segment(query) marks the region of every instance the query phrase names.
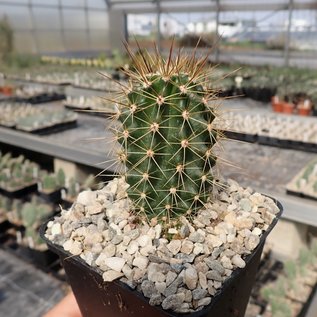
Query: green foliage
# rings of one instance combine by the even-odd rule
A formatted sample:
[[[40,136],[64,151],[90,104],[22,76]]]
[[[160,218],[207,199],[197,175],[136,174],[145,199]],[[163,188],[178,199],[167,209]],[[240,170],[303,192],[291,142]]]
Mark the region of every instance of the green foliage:
[[[7,167],[8,162],[10,161],[12,157],[10,152],[6,153],[6,154],[1,156],[0,165],[0,170],[1,172],[3,168]]]
[[[40,63],[40,59],[38,56],[34,55],[27,54],[11,53],[6,59],[6,63],[8,67],[15,69],[24,69],[32,67],[36,67]]]
[[[56,177],[57,185],[60,187],[64,187],[65,185],[65,174],[63,170],[63,169],[60,168],[57,172]]]
[[[317,193],[317,180],[313,185],[313,191]]]
[[[41,238],[39,233],[38,230],[31,227],[27,227],[25,231],[25,237],[31,238],[35,246],[45,243],[43,239]]]
[[[33,174],[34,169],[38,169],[38,165],[35,163],[25,159],[23,155],[13,158],[10,153],[5,154],[7,155],[1,156],[0,161],[0,181],[2,187],[8,189],[13,190],[24,187],[36,182],[36,178]]]
[[[132,86],[128,93],[124,92],[118,116],[122,126],[116,130],[117,137],[122,146],[122,150],[119,154],[119,160],[126,165],[125,178],[129,185],[128,194],[138,211],[145,212],[148,218],[158,217],[168,222],[184,214],[192,214],[205,203],[209,197],[214,181],[212,169],[216,162],[216,156],[213,149],[220,135],[213,125],[213,121],[216,116],[216,109],[210,102],[217,100],[216,91],[206,87],[208,72],[206,68],[206,59],[197,60],[191,57],[178,56],[175,60],[171,56],[166,60],[158,54],[152,56],[146,52],[141,53],[141,57],[136,57],[130,52],[133,60],[135,69],[128,72]]]
[[[35,246],[43,243],[44,242],[41,238],[38,231],[39,226],[51,215],[52,211],[51,207],[45,204],[41,204],[37,199],[33,199],[30,203],[23,204],[21,212],[21,216],[22,224],[26,227],[25,233],[25,237],[31,238]]]
[[[16,218],[21,218],[21,213],[23,205],[22,201],[19,199],[13,199],[12,204],[12,212],[14,212],[16,216]]]
[[[289,260],[284,263],[284,268],[287,278],[291,279],[289,280],[294,280],[296,278],[297,272],[297,265],[295,261],[293,261]]]
[[[313,238],[311,242],[310,249],[314,257],[317,258],[317,238]]]
[[[287,317],[292,316],[292,312],[291,308],[285,299],[278,299],[276,298],[271,301],[272,316],[277,317]]]
[[[74,197],[79,193],[78,191],[78,187],[79,187],[77,182],[74,178],[70,178],[69,182],[68,183],[67,192],[68,196],[73,197]]]
[[[0,210],[6,211],[4,212],[10,211],[10,210],[12,206],[12,202],[10,198],[0,195]]]
[[[13,49],[13,31],[11,27],[7,17],[5,15],[0,21],[0,61],[2,61],[2,62],[7,59],[10,53],[12,53]]]
[[[310,249],[306,248],[300,250],[298,261],[298,266],[302,276],[307,274],[307,267],[313,264],[316,260],[313,253],[312,253]]]
[[[117,49],[115,49],[112,51],[113,63],[112,67],[123,67],[124,65],[127,61],[127,57],[123,54]]]
[[[54,174],[47,174],[43,177],[42,182],[42,189],[45,191],[53,191],[58,188],[58,185],[56,177]]]
[[[35,200],[31,201],[24,204],[23,205],[21,211],[21,219],[23,224],[26,228],[30,228],[37,229],[39,225],[51,215],[52,210],[50,206],[45,204],[41,204],[41,203]]]
[[[82,186],[85,189],[91,188],[89,189],[91,189],[95,187],[96,185],[96,177],[92,174],[90,174],[85,180]]]

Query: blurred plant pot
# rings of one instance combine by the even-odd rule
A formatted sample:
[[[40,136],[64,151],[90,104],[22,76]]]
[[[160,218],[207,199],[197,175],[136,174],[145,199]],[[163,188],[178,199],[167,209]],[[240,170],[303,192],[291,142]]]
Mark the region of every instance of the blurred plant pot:
[[[283,112],[283,101],[281,101],[277,95],[274,95],[271,99],[271,104],[274,112]]]
[[[7,96],[11,96],[13,93],[13,88],[10,86],[3,86],[1,89],[2,93]]]
[[[261,236],[260,242],[250,255],[245,258],[246,266],[242,269],[236,269],[228,279],[223,284],[221,288],[212,299],[211,303],[199,311],[191,313],[181,314],[170,311],[165,311],[159,306],[151,306],[148,300],[139,292],[130,288],[124,283],[118,280],[111,282],[104,282],[102,278],[102,271],[95,267],[91,267],[78,256],[74,256],[64,250],[61,246],[54,244],[44,236],[48,222],[42,225],[40,232],[41,236],[45,241],[51,250],[59,255],[69,281],[81,311],[83,317],[130,317],[140,316],[163,317],[179,317],[183,316],[198,317],[244,317],[246,309],[255,279],[265,241],[267,236],[276,224],[282,213],[283,208],[279,202],[276,202],[280,210],[269,227]]]
[[[282,102],[278,102],[273,104],[272,103],[273,111],[276,112],[282,113],[284,108],[283,105],[285,104]]]
[[[302,102],[297,105],[297,111],[299,115],[304,116],[309,116],[311,112],[312,108],[311,100],[307,99],[306,100]]]
[[[309,116],[311,112],[311,109],[303,108],[298,108],[298,115],[305,116]]]
[[[311,111],[311,109],[303,108],[298,108],[298,114],[302,116],[309,116]]]
[[[293,114],[294,113],[295,105],[292,103],[284,102],[283,105],[283,113],[289,114]]]

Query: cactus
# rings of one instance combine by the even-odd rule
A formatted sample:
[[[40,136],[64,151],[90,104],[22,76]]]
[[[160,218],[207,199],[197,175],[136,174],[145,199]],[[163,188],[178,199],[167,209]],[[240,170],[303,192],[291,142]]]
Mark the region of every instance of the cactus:
[[[292,281],[296,278],[297,274],[297,265],[295,261],[294,261],[289,260],[284,263],[284,268],[286,275],[289,280],[290,281]]]
[[[40,224],[51,214],[52,210],[52,209],[49,205],[41,204],[35,200],[32,201],[24,204],[23,204],[21,212],[21,218],[23,225],[27,228],[32,228],[37,229]]]
[[[12,158],[11,153],[6,153],[6,154],[1,156],[0,166],[0,170],[1,170],[6,167],[7,167],[8,164],[11,159]]]
[[[96,187],[96,178],[93,174],[89,174],[91,175],[88,175],[84,182],[82,186],[84,189],[88,189],[88,188],[92,189],[95,185]]]
[[[64,187],[65,185],[65,174],[63,170],[63,169],[60,168],[57,172],[56,176],[57,184],[60,187]]]
[[[52,212],[52,208],[48,205],[39,203],[36,198],[33,198],[31,202],[24,203],[22,207],[21,213],[21,217],[22,223],[25,228],[25,236],[31,238],[36,247],[44,242],[41,238],[38,232],[38,228],[42,222],[50,216]]]
[[[54,174],[47,174],[43,177],[42,184],[42,189],[43,191],[47,191],[49,192],[54,191],[57,187],[57,182],[56,178]]]
[[[118,155],[119,161],[125,165],[124,176],[129,185],[128,194],[134,205],[136,211],[144,212],[149,219],[156,217],[168,222],[182,215],[188,215],[197,211],[208,199],[213,186],[215,182],[212,170],[216,162],[216,155],[213,149],[220,137],[220,133],[213,125],[213,121],[217,115],[217,92],[208,88],[207,83],[210,74],[206,68],[207,57],[196,60],[195,56],[190,56],[172,58],[172,47],[168,59],[164,59],[158,52],[153,57],[147,52],[142,52],[141,57],[137,57],[128,49],[135,68],[125,72],[130,79],[131,88],[127,91],[123,88],[122,100],[119,101],[117,117],[122,124],[113,128],[115,134],[122,147]]]
[[[0,210],[2,211],[6,211],[4,212],[10,211],[12,205],[12,201],[11,199],[4,196],[1,196],[0,194]]]
[[[80,186],[78,186],[78,182],[74,179],[76,178],[70,178],[68,184],[67,188],[67,192],[68,196],[72,197],[70,198],[76,197],[76,196],[79,192],[78,188],[76,188]]]

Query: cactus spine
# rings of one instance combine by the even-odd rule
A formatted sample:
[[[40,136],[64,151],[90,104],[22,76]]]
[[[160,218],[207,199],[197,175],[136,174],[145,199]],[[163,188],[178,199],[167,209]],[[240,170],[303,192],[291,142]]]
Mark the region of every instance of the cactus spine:
[[[216,162],[216,157],[212,148],[219,138],[219,133],[213,124],[216,114],[215,107],[209,103],[217,100],[215,91],[207,87],[208,78],[210,74],[206,68],[207,58],[196,60],[195,56],[180,56],[172,57],[172,47],[169,56],[166,60],[158,52],[153,56],[146,52],[137,57],[127,48],[133,61],[134,69],[125,71],[131,81],[128,89],[123,88],[123,97],[118,103],[119,110],[117,117],[121,123],[120,127],[115,128],[116,137],[119,141],[122,149],[118,155],[120,160],[126,167],[124,173],[127,182],[130,186],[128,190],[128,196],[132,200],[137,211],[145,212],[149,219],[157,217],[168,222],[180,216],[193,213],[207,201],[214,183],[213,168]]]

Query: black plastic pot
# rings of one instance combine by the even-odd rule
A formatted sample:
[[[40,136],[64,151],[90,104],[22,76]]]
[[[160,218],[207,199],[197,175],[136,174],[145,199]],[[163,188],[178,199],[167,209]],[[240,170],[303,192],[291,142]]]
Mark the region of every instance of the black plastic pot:
[[[79,256],[74,256],[67,252],[60,246],[56,245],[44,237],[47,221],[41,228],[40,232],[41,236],[46,242],[51,250],[59,255],[67,276],[69,282],[75,295],[83,317],[142,317],[175,317],[180,316],[203,317],[243,317],[247,306],[256,275],[266,237],[276,224],[282,213],[282,206],[277,201],[280,211],[268,229],[261,237],[260,243],[254,251],[246,257],[246,267],[243,269],[236,269],[228,280],[225,281],[221,289],[213,298],[211,303],[203,309],[197,312],[189,314],[180,314],[169,311],[165,311],[161,308],[157,306],[151,306],[146,298],[139,292],[130,288],[124,283],[117,280],[109,283],[102,280],[102,273],[99,269],[89,266]]]

